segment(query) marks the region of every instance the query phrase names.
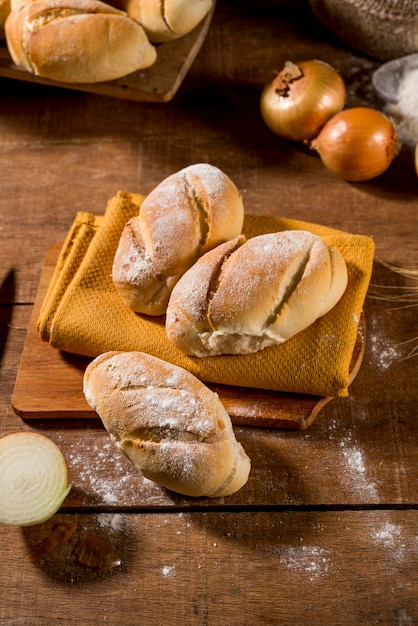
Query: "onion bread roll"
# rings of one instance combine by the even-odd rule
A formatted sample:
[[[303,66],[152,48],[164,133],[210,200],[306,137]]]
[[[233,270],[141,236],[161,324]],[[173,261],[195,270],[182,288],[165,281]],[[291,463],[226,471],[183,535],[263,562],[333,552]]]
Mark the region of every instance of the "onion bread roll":
[[[146,32],[150,41],[154,43],[160,43],[168,41],[184,36],[193,30],[204,18],[208,14],[212,7],[212,0],[122,0],[125,9],[130,16],[141,24]]]
[[[174,286],[180,277],[202,254],[222,243],[238,236],[242,230],[244,214],[242,199],[235,185],[229,177],[215,166],[203,163],[188,166],[163,180],[143,201],[138,215],[128,221],[122,233],[114,259],[112,274],[114,285],[127,305],[134,311],[150,315],[160,315],[165,313],[169,297]]]
[[[84,377],[84,393],[88,403],[98,414],[115,444],[142,473],[147,478],[175,492],[194,497],[205,496],[214,497],[231,495],[247,482],[250,470],[250,460],[240,443],[236,440],[230,418],[217,396],[193,375],[182,368],[141,352],[108,352],[94,359],[87,367]]]
[[[321,238],[306,231],[295,230],[267,234],[254,237],[246,241],[241,237],[221,245],[203,256],[183,276],[173,290],[168,306],[166,320],[166,330],[169,340],[184,353],[201,357],[223,354],[243,354],[252,353],[283,342],[306,328],[334,307],[346,289],[347,281],[347,268],[343,257],[337,249],[327,246]]]
[[[149,41],[142,26],[123,12],[97,0],[36,0],[21,6],[9,14],[5,24],[6,41],[9,52],[15,64],[38,76],[67,83],[92,83],[113,80],[152,65],[156,59],[156,49]]]

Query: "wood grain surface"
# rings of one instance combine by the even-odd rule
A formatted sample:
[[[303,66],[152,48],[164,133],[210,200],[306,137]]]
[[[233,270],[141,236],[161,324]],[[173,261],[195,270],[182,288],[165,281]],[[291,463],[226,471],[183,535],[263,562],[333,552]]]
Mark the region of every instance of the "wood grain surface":
[[[6,624],[51,624],[51,610],[56,621],[82,626],[99,624],[163,624],[162,614],[168,624],[212,624],[216,626],[247,624],[279,624],[285,626],[314,623],[353,626],[373,623],[410,625],[416,613],[417,582],[413,562],[417,555],[415,515],[410,512],[363,511],[325,512],[239,512],[176,513],[171,515],[149,513],[138,516],[102,513],[76,516],[78,528],[70,540],[39,561],[31,562],[27,554],[36,549],[54,526],[48,522],[41,532],[29,529],[11,531],[13,550],[4,541],[0,541],[4,567],[10,574],[10,592],[3,613]],[[79,563],[75,550],[89,533],[111,545],[114,553],[122,559],[123,566],[110,571],[101,571]],[[53,606],[37,601],[38,588],[36,581],[42,578],[44,594],[53,599]],[[55,523],[65,521],[65,516],[57,516]],[[155,552],[156,537],[161,550]],[[69,606],[76,607],[69,617]],[[14,566],[17,559],[21,565],[19,569]]]
[[[224,170],[236,182],[248,213],[292,217],[374,237],[377,257],[408,269],[418,269],[418,182],[411,149],[405,147],[384,175],[367,183],[349,184],[329,174],[315,154],[272,135],[259,116],[259,98],[264,81],[286,60],[320,58],[338,68],[347,85],[347,106],[383,106],[371,87],[371,76],[380,61],[352,52],[313,18],[308,0],[219,0],[205,41],[171,102],[134,101],[0,76],[0,436],[20,429],[43,433],[58,444],[66,460],[72,489],[60,512],[45,524],[25,529],[0,526],[0,624],[6,626],[95,625],[130,626],[311,626],[315,623],[327,626],[410,626],[417,623],[418,433],[417,406],[418,342],[416,280],[394,272],[376,260],[364,311],[368,331],[362,364],[346,398],[327,402],[308,429],[296,430],[234,425],[236,435],[252,460],[249,482],[233,496],[221,499],[192,499],[170,492],[147,480],[117,452],[98,419],[21,419],[12,408],[12,398],[47,253],[53,243],[63,241],[78,210],[100,214],[119,188],[148,193],[166,176],[193,162],[210,162]],[[62,404],[59,392],[54,401],[59,412]],[[62,390],[68,382],[59,369]]]

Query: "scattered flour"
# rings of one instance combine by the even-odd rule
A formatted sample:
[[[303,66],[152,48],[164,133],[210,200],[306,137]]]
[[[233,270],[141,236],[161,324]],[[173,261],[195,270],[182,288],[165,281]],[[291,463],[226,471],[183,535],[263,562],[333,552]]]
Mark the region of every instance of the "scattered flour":
[[[362,454],[360,450],[353,448],[348,451],[344,450],[343,453],[346,459],[348,465],[350,469],[356,472],[363,474],[366,470],[365,468]]]
[[[293,570],[299,573],[305,573],[311,581],[323,576],[328,572],[330,560],[330,553],[326,550],[317,546],[311,545],[303,545],[294,547],[288,547],[285,555],[280,556],[280,563],[284,564],[288,570]]]
[[[110,529],[116,532],[120,532],[122,528],[123,522],[123,516],[120,514],[113,514],[101,513],[97,515],[97,520],[99,525],[104,528]]]
[[[388,522],[384,526],[380,531],[376,531],[374,535],[375,538],[380,540],[386,543],[393,543],[395,537],[400,537],[401,529],[397,526]]]
[[[367,479],[367,472],[363,454],[360,448],[352,442],[351,435],[349,435],[344,439],[340,441],[340,446],[344,463],[344,487],[349,487],[352,494],[359,496],[362,500],[366,499],[373,503],[379,502],[379,497],[376,484]]]
[[[386,335],[382,327],[382,321],[378,315],[375,316],[371,315],[368,320],[368,327],[366,343],[371,366],[377,370],[382,372],[387,370],[394,364],[403,358],[404,354],[400,346],[394,343]]]
[[[392,364],[400,359],[402,355],[400,353],[399,348],[395,345],[388,344],[386,339],[373,334],[369,339],[370,345],[370,350],[374,363],[380,371],[387,370]]]
[[[162,567],[161,571],[163,576],[166,577],[170,577],[174,575],[175,571],[175,566],[170,566],[166,565]]]
[[[106,439],[97,441],[93,446],[87,464],[86,457],[78,448],[73,450],[70,448],[66,456],[69,473],[73,478],[72,483],[80,492],[85,494],[86,501],[94,498],[95,502],[110,506],[128,502],[139,504],[155,505],[162,504],[166,505],[172,502],[169,492],[152,481],[145,479],[140,472],[119,452],[111,441]]]
[[[126,472],[126,467],[123,459],[119,457],[112,443],[107,442],[100,448],[97,443],[87,465],[84,455],[78,453],[68,453],[69,470],[74,470],[81,482],[88,487],[88,491],[92,492],[101,499],[104,504],[116,504],[118,501],[118,496],[123,488],[124,484],[130,479]],[[112,469],[112,480],[103,478],[103,467],[108,457],[112,458],[114,466]]]
[[[405,544],[402,538],[402,528],[396,524],[386,521],[380,528],[375,530],[373,534],[374,543],[381,545],[385,550],[394,560],[398,562],[402,561],[405,555]]]

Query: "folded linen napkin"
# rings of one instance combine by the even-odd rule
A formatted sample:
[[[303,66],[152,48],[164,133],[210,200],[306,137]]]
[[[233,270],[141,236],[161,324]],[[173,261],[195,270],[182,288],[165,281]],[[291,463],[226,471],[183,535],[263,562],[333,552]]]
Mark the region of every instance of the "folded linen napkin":
[[[120,191],[116,196],[109,200],[104,216],[97,216],[83,212],[77,214],[62,249],[39,315],[37,328],[41,339],[59,350],[93,357],[110,350],[130,351],[137,350],[151,354],[187,369],[203,381],[221,384],[323,396],[344,397],[348,395],[350,363],[357,338],[358,326],[371,275],[374,255],[374,242],[367,236],[350,234],[323,226],[285,218],[245,215],[243,232],[248,237],[281,230],[294,229],[308,230],[322,237],[326,243],[339,249],[345,258],[348,269],[348,286],[340,302],[327,314],[305,330],[283,343],[249,355],[229,355],[200,358],[187,356],[171,345],[165,334],[164,317],[152,318],[135,313],[128,308],[114,288],[111,275],[113,259],[125,223],[139,212],[143,196]]]

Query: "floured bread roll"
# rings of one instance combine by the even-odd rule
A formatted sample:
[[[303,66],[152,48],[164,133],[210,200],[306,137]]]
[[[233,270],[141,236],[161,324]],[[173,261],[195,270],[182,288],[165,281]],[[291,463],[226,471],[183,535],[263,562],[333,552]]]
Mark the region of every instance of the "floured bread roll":
[[[156,49],[149,41],[142,26],[126,14],[99,0],[36,0],[21,5],[10,13],[5,24],[6,43],[10,54],[15,64],[38,76],[67,83],[92,83],[116,79],[152,65],[156,59]]]
[[[146,32],[150,41],[154,43],[160,43],[172,40],[185,35],[192,31],[204,18],[208,14],[212,7],[212,0],[122,0],[124,4],[124,8],[130,16],[141,24]]]
[[[306,231],[285,231],[257,236],[246,241],[241,237],[221,245],[203,256],[183,276],[173,290],[167,310],[166,329],[169,340],[184,353],[201,357],[222,354],[244,354],[256,352],[272,345],[281,343],[303,330],[334,307],[346,289],[347,281],[347,269],[344,259],[339,251],[326,245],[321,238]]]
[[[160,315],[165,313],[171,291],[182,274],[203,254],[221,243],[236,237],[242,231],[244,212],[241,196],[232,180],[218,168],[210,164],[202,163],[188,166],[166,178],[146,197],[141,206],[139,215],[128,221],[122,233],[114,260],[112,274],[114,284],[126,304],[134,311],[150,315]]]
[[[247,482],[250,470],[250,460],[240,443],[236,441],[230,418],[216,394],[211,391],[192,374],[181,368],[141,352],[108,352],[98,357],[89,364],[84,374],[84,393],[88,403],[99,415],[106,429],[118,447],[143,474],[147,478],[173,491],[190,496],[227,496],[237,491]]]

